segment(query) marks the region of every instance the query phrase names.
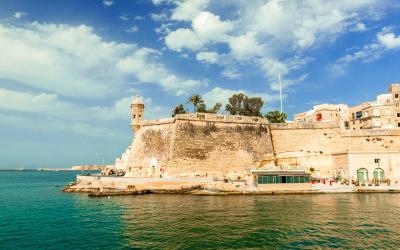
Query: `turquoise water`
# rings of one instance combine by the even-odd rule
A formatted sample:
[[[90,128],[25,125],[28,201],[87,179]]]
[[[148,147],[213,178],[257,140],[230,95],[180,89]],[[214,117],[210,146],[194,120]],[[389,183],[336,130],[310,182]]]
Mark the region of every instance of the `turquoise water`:
[[[304,248],[308,249],[323,248],[400,248],[400,194],[348,194],[253,196],[202,196],[180,195],[150,195],[103,198],[89,198],[84,194],[73,194],[60,191],[63,185],[75,179],[76,172],[56,172],[0,171],[0,249],[215,249],[270,248],[291,249]]]

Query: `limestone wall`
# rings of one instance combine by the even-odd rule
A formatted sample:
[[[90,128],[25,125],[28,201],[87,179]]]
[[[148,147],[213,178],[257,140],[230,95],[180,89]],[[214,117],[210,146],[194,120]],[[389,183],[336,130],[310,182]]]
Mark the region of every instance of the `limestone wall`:
[[[297,164],[305,167],[309,169],[312,167],[323,176],[331,176],[334,171],[334,160],[332,154],[336,153],[357,151],[358,152],[381,152],[396,151],[400,153],[400,130],[361,130],[357,131],[349,130],[342,130],[338,128],[329,128],[329,125],[316,127],[298,127],[294,126],[290,127],[286,127],[278,125],[271,125],[271,132],[275,153],[278,159],[279,165],[290,165]]]
[[[148,176],[149,174],[157,176],[161,175],[168,176],[199,176],[204,177],[212,175],[216,178],[225,178],[225,175],[234,175],[243,176],[247,168],[252,167],[259,162],[273,156],[273,151],[269,128],[265,120],[256,117],[224,116],[204,114],[179,115],[174,119],[150,121],[145,123],[137,133],[134,141],[129,159],[129,171],[128,176]],[[151,169],[155,162],[155,168]]]
[[[171,174],[184,173],[188,174],[198,172],[198,174],[211,173],[221,173],[226,174],[238,172],[242,176],[246,169],[253,166],[262,160],[273,156],[273,150],[268,125],[261,123],[250,123],[246,124],[214,121],[188,120],[177,120],[171,157],[169,164],[168,169]]]
[[[170,155],[175,129],[175,125],[174,121],[169,123],[165,123],[153,126],[145,126],[136,132],[134,139],[131,146],[131,150],[128,159],[128,176],[145,176],[148,172],[148,167],[154,165],[159,166],[166,162],[170,159]]]
[[[127,176],[134,176],[173,177],[177,176],[186,177],[207,177],[224,178],[228,176],[245,176],[246,169],[267,166],[295,166],[307,169],[313,168],[323,176],[333,176],[335,161],[332,154],[343,152],[360,151],[371,151],[378,152],[395,151],[400,153],[400,130],[363,130],[357,131],[341,130],[337,123],[301,124],[268,124],[264,118],[253,117],[230,116],[210,114],[182,114],[173,118],[148,121],[144,121],[141,127],[135,136],[128,159],[128,171]]]

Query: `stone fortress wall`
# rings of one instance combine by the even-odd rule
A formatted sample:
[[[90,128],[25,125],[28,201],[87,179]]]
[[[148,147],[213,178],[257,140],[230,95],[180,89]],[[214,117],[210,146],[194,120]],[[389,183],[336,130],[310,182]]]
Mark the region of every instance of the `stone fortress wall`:
[[[228,177],[233,178],[245,176],[249,168],[261,168],[314,169],[323,176],[333,176],[335,171],[334,155],[346,152],[400,152],[400,130],[395,129],[387,130],[365,130],[353,131],[340,129],[338,124],[327,123],[311,124],[306,125],[294,123],[284,124],[269,124],[265,118],[195,113],[178,115],[174,118],[147,121],[143,121],[135,134],[129,157],[126,176],[157,176],[161,175],[172,177],[213,177],[219,179]]]
[[[393,154],[400,154],[400,129],[378,130],[346,130],[340,127],[337,122],[323,122],[307,124],[301,123],[271,124],[264,118],[200,113],[180,114],[173,118],[148,121],[144,120],[144,104],[138,96],[131,105],[131,127],[135,134],[126,162],[126,176],[179,177],[214,177],[215,179],[230,178],[234,179],[247,177],[250,169],[294,169],[309,170],[313,168],[319,176],[331,177],[336,175],[337,171],[336,165],[344,167],[340,162],[352,162],[351,168],[358,168],[358,162],[350,159],[356,159],[358,154],[372,151],[371,158],[374,154],[381,158],[393,158]],[[344,157],[348,160],[343,161],[337,160]],[[392,164],[385,167],[392,168]],[[346,168],[350,170],[349,163]],[[400,168],[397,164],[394,168]]]
[[[157,176],[161,174],[172,176],[190,177],[194,176],[222,178],[226,175],[234,175],[241,176],[245,175],[246,169],[262,161],[273,157],[273,149],[269,127],[265,119],[252,117],[229,116],[205,114],[181,114],[171,119],[148,121],[143,122],[142,126],[137,132],[132,145],[129,159],[127,176]]]
[[[291,165],[300,165],[307,169],[313,168],[323,176],[334,176],[336,171],[334,159],[335,154],[372,152],[375,154],[387,152],[400,152],[400,129],[380,130],[343,130],[333,124],[328,124],[317,126],[308,125],[309,127],[294,123],[288,126],[277,124],[270,124],[271,134],[278,165],[290,166]]]

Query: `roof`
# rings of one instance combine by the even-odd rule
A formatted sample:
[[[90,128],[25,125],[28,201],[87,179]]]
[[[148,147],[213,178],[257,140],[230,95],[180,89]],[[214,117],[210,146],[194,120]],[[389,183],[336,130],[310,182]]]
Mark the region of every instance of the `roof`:
[[[257,175],[270,175],[277,176],[275,175],[282,176],[310,176],[310,174],[303,170],[264,170],[258,169],[260,170],[252,170],[251,173]]]

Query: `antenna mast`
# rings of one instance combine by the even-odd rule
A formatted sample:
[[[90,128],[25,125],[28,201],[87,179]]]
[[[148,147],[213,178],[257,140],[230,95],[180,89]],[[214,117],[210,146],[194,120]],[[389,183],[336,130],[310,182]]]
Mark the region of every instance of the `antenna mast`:
[[[283,110],[282,95],[282,91],[281,76],[279,72],[278,77],[279,81],[280,93],[280,111],[282,114]]]

